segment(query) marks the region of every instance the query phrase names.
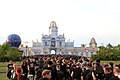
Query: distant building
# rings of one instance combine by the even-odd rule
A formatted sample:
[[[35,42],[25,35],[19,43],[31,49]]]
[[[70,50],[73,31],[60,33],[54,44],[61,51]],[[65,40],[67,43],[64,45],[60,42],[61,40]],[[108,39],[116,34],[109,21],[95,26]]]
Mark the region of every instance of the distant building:
[[[50,24],[49,30],[49,34],[47,35],[42,34],[42,36],[41,41],[43,42],[35,41],[37,42],[32,41],[32,47],[28,47],[28,46],[21,48],[23,50],[23,54],[24,56],[37,55],[41,55],[45,54],[43,55],[52,54],[65,54],[74,55],[85,56],[90,57],[92,53],[96,53],[97,49],[97,44],[94,38],[92,38],[89,44],[89,47],[86,47],[86,44],[81,44],[81,47],[75,47],[74,45],[74,41],[67,40],[69,41],[65,42],[65,38],[64,34],[60,35],[58,35],[58,28],[56,24],[56,22],[52,21]]]

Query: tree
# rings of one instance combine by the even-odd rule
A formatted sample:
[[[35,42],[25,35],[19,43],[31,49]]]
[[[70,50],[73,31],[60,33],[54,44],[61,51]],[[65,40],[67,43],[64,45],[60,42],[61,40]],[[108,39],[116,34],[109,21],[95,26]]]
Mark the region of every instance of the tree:
[[[6,61],[13,60],[20,60],[20,59],[22,55],[22,53],[16,48],[18,47],[13,47],[8,44],[9,43],[5,43],[1,45],[0,48],[0,61],[4,61],[8,60]]]
[[[96,54],[95,55],[101,59],[102,60],[120,60],[119,57],[120,59],[120,45],[116,46],[113,46],[109,43],[106,47],[102,46],[97,47],[100,49],[96,52]],[[91,57],[92,59],[94,55]]]

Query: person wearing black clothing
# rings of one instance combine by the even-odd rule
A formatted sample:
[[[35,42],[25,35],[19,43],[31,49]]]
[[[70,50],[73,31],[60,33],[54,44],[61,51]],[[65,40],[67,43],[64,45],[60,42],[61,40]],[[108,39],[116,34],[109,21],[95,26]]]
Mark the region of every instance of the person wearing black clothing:
[[[81,76],[82,70],[80,67],[80,62],[77,62],[76,65],[75,69],[73,71],[73,79],[76,80],[81,80]]]
[[[66,66],[66,60],[64,59],[62,59],[61,68],[61,70],[64,74],[65,79],[66,78],[67,70],[66,68],[67,64]]]
[[[39,65],[37,64],[35,64],[35,80],[39,80],[42,76],[42,70],[41,70]]]
[[[8,71],[13,70],[13,63],[10,59],[10,63],[7,65]]]
[[[57,65],[56,68],[57,70],[58,80],[63,80],[64,76],[64,74],[61,70],[60,72],[60,65]]]
[[[42,73],[42,78],[38,79],[41,80],[52,80],[51,77],[51,71],[49,70],[43,70]]]
[[[7,74],[8,79],[10,79],[11,75],[12,75],[11,71],[15,68],[13,68],[13,63],[10,59],[10,62],[7,66],[8,69]]]
[[[110,73],[109,68],[110,67],[105,67],[104,70],[105,76],[104,80],[108,80],[112,77],[114,76]]]
[[[90,70],[90,66],[91,65],[87,64],[86,63],[85,70],[82,74],[82,78],[81,76],[82,80],[93,80],[92,73]]]
[[[95,78],[99,80],[104,80],[105,75],[104,72],[103,68],[100,63],[96,62],[95,65],[95,67],[93,71]]]
[[[34,78],[35,75],[35,70],[34,69],[35,65],[35,61],[34,63],[32,58],[30,58],[30,62],[28,64],[28,70],[30,75],[33,75]]]
[[[28,74],[28,70],[27,63],[26,61],[23,61],[21,67],[23,71],[23,76],[27,78]]]
[[[51,80],[58,80],[57,70],[52,67],[52,63],[53,65],[52,61],[48,61],[48,64],[46,69],[49,70],[51,70],[51,76],[52,76]]]

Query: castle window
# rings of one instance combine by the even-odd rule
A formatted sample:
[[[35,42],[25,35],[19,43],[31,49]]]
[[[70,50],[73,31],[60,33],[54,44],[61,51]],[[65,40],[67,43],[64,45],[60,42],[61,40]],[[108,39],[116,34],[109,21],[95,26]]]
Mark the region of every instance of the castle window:
[[[62,43],[60,41],[59,45],[62,46]]]
[[[47,42],[45,42],[45,46],[47,46]]]

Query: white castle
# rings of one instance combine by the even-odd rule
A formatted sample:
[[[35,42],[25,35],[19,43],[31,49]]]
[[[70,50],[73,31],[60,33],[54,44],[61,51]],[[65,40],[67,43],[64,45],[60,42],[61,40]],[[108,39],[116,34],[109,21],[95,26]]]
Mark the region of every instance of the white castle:
[[[89,44],[89,48],[88,46],[87,48],[85,44],[81,44],[81,47],[74,47],[74,41],[70,42],[70,41],[69,39],[66,43],[65,41],[65,37],[63,33],[63,35],[58,35],[58,28],[56,24],[56,22],[52,21],[50,24],[49,30],[49,34],[47,35],[42,34],[42,36],[41,41],[43,42],[36,41],[38,42],[36,42],[32,41],[32,47],[27,47],[29,46],[23,47],[20,49],[23,50],[23,56],[39,55],[55,54],[65,54],[74,55],[85,56],[90,57],[92,53],[96,53],[97,49],[97,44],[94,38],[92,38]]]

